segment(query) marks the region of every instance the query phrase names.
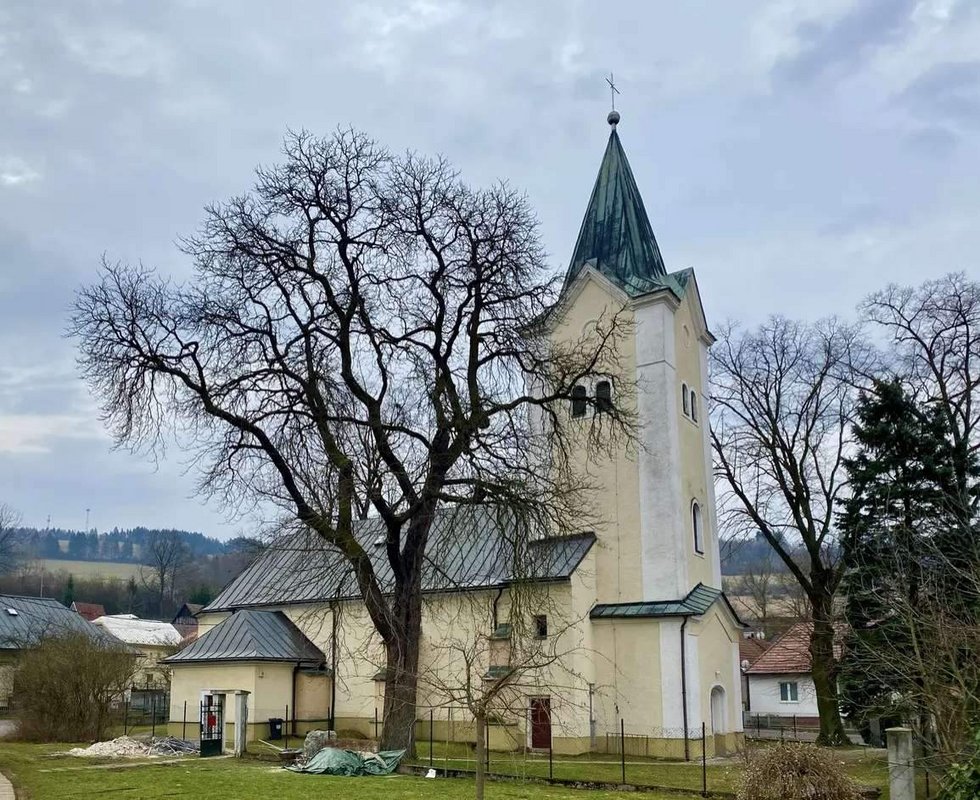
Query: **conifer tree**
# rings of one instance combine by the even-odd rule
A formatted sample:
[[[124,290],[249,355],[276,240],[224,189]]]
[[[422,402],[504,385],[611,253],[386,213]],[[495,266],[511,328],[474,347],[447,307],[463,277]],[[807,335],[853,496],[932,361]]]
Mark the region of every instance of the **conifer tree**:
[[[929,608],[937,602],[955,603],[957,595],[952,589],[960,574],[956,566],[962,554],[972,552],[971,503],[963,503],[957,487],[957,453],[944,415],[935,407],[920,408],[897,381],[878,381],[860,403],[854,430],[857,453],[844,461],[851,492],[839,521],[843,534],[845,567],[842,588],[846,599],[845,614],[850,630],[840,672],[842,703],[847,713],[858,718],[876,715],[897,715],[910,720],[924,711],[916,707],[919,694],[909,684],[919,680],[903,655],[913,650],[917,633],[906,616],[895,611],[900,608]],[[977,469],[974,459],[966,470],[976,481]]]

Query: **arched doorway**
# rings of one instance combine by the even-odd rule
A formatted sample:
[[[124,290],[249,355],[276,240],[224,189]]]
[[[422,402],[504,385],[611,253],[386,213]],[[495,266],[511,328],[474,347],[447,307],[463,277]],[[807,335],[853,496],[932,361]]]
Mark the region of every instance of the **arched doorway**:
[[[710,729],[714,737],[714,751],[716,755],[722,755],[726,752],[724,735],[727,731],[726,716],[726,696],[725,689],[718,684],[711,688],[710,699]]]

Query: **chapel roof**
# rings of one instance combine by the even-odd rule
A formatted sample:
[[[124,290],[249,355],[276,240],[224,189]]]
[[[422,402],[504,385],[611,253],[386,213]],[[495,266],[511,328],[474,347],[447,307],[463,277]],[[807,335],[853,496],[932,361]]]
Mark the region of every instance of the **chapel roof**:
[[[226,611],[237,608],[360,599],[361,595],[349,563],[341,553],[311,532],[284,534],[225,587],[204,612]],[[464,506],[440,509],[433,522],[423,567],[422,588],[424,592],[446,592],[499,587],[515,580],[513,516],[485,506]],[[526,562],[518,568],[519,577],[539,581],[553,581],[568,579],[596,541],[593,532],[569,536],[542,538],[531,541],[527,548]],[[355,521],[354,534],[368,554],[382,587],[387,591],[393,586],[393,578],[384,545],[384,524],[378,517]]]
[[[732,607],[722,590],[699,583],[684,597],[676,600],[654,601],[642,601],[619,603],[595,604],[590,613],[590,619],[619,619],[699,616],[705,613],[717,600],[722,600],[735,619],[741,624],[737,614]]]
[[[181,650],[165,659],[164,663],[183,663],[207,661],[283,661],[312,664],[323,664],[325,656],[282,612],[262,611],[243,609],[235,613],[197,638]]]
[[[584,268],[591,266],[632,297],[667,288],[682,298],[691,274],[690,270],[668,273],[626,155],[616,129],[617,117],[610,117],[612,129],[566,275],[564,286],[568,287]]]

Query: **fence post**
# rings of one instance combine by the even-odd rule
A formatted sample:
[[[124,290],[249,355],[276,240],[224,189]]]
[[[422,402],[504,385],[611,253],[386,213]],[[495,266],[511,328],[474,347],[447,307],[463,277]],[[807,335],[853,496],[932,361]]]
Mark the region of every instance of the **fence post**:
[[[706,760],[706,726],[705,722],[702,722],[702,734],[701,738],[702,750],[702,796],[707,797],[707,783]]]
[[[894,800],[915,800],[914,768],[913,761],[912,736],[911,728],[903,727],[886,728],[886,740],[888,756],[889,779],[890,797]]]
[[[151,738],[155,736],[156,712],[156,696],[151,694]]]
[[[379,738],[379,727],[378,710],[375,706],[374,713],[374,725],[375,741]]]
[[[283,726],[284,746],[287,750],[289,746],[289,706],[288,703],[285,707],[285,717],[283,721]]]
[[[127,700],[124,705],[125,709],[124,714],[124,735],[128,735],[128,720],[130,704],[130,700]]]
[[[795,714],[793,716],[793,738],[796,739],[798,738],[797,727],[797,718]]]
[[[187,719],[186,715],[187,711],[187,703],[186,699],[183,703],[182,733],[182,739],[186,740],[186,727]]]
[[[430,718],[429,741],[429,766],[432,767],[434,758],[433,753],[433,740],[434,710],[430,708]]]
[[[621,722],[620,729],[621,736],[620,740],[621,744],[620,751],[621,749],[621,768],[622,784],[626,785],[626,773],[625,750],[625,731],[624,718],[621,717]]]
[[[485,736],[486,771],[488,774],[490,771],[490,727],[489,714],[485,720],[484,732]]]
[[[553,780],[553,732],[550,731],[549,741],[549,780]],[[548,729],[550,730],[550,724]]]

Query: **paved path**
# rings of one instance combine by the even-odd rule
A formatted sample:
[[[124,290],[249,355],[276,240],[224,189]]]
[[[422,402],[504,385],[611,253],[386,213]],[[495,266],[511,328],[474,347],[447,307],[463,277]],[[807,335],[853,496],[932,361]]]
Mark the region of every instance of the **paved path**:
[[[15,800],[15,796],[12,784],[0,773],[0,800]]]

